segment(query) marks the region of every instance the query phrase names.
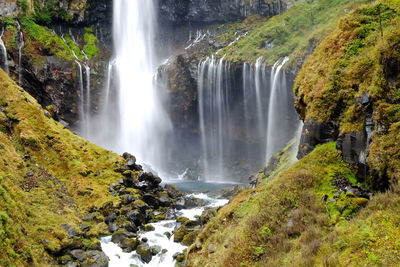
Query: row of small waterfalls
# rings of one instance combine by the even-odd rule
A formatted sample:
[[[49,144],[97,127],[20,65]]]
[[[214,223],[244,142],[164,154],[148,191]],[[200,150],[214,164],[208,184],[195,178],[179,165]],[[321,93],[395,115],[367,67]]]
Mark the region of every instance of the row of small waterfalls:
[[[265,165],[268,159],[275,153],[282,149],[295,134],[298,124],[296,114],[293,107],[293,99],[283,66],[287,63],[288,57],[279,60],[270,68],[263,64],[261,57],[253,64],[243,63],[242,72],[238,73],[229,61],[225,61],[223,57],[219,59],[212,57],[200,61],[198,69],[198,100],[203,172],[203,176],[215,180],[224,180],[228,177],[235,177],[234,169],[236,165],[249,166],[248,171],[253,172]],[[241,76],[238,80],[237,76]]]

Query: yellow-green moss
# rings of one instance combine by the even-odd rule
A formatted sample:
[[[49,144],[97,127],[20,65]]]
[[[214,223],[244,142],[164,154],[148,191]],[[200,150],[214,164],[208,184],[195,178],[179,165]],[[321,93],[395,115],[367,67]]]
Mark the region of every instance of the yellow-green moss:
[[[400,2],[396,0],[383,0],[371,5],[363,6],[341,20],[338,28],[327,37],[309,58],[300,72],[296,80],[294,91],[297,97],[296,105],[299,110],[303,110],[305,119],[310,118],[324,122],[331,120],[338,120],[340,131],[344,133],[358,132],[364,128],[367,111],[373,112],[373,120],[377,130],[372,139],[371,149],[367,161],[372,174],[369,178],[369,184],[375,189],[387,188],[391,181],[395,181],[399,175],[397,169],[400,164],[397,140],[398,129],[397,124],[400,120],[400,110],[399,77],[392,77],[393,81],[387,80],[388,72],[393,71],[388,67],[389,61],[400,62]],[[362,105],[358,100],[369,94],[369,103]],[[380,25],[381,19],[382,31]]]
[[[6,119],[0,121],[5,130],[0,132],[0,235],[1,239],[0,248],[3,252],[0,256],[0,266],[22,266],[27,265],[28,254],[33,257],[33,265],[40,266],[55,265],[51,257],[45,253],[45,248],[56,250],[66,240],[61,225],[66,223],[78,229],[81,223],[82,214],[88,211],[91,206],[100,206],[107,201],[116,201],[117,199],[107,192],[108,185],[112,182],[118,181],[119,175],[113,171],[122,160],[120,156],[96,146],[70,132],[57,122],[46,117],[42,109],[33,98],[15,84],[4,72],[0,69],[0,111]],[[106,231],[106,225],[93,223],[92,228],[89,232],[91,236],[96,237]],[[33,175],[26,175],[32,171]],[[100,175],[95,175],[98,170]]]

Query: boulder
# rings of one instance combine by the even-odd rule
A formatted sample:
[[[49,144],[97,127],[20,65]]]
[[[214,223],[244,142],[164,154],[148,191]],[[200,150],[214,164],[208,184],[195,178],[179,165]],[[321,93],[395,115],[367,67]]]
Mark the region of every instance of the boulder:
[[[166,191],[169,197],[173,199],[177,199],[178,197],[182,196],[182,193],[173,185],[168,185],[168,184],[164,186],[164,188]]]
[[[90,264],[84,264],[81,266],[94,267],[107,267],[108,265],[109,259],[105,253],[101,251],[97,250],[88,250],[86,254],[88,258],[88,262],[90,262]]]
[[[137,254],[139,255],[141,260],[145,263],[149,263],[152,259],[152,252],[150,246],[146,243],[141,243],[136,249]]]
[[[84,250],[79,249],[75,249],[75,250],[70,251],[70,255],[74,258],[73,259],[77,260],[81,262],[85,261],[87,257]]]
[[[120,246],[124,251],[125,252],[129,253],[135,250],[137,247],[139,243],[139,241],[135,238],[125,238],[120,244]]]
[[[111,240],[113,243],[122,244],[124,240],[128,238],[133,238],[137,235],[129,232],[120,232],[112,235],[112,239]]]
[[[335,141],[338,137],[339,133],[338,125],[336,121],[323,122],[321,123],[316,120],[307,119],[304,124],[302,131],[299,147],[299,149],[297,157],[300,159],[309,153],[319,144],[327,143]]]
[[[162,181],[160,177],[157,176],[150,172],[148,173],[147,174],[146,172],[139,176],[139,181],[142,182],[147,182],[150,187],[153,188],[157,187]]]
[[[160,193],[158,197],[158,199],[160,206],[164,207],[168,207],[171,206],[172,202],[171,198],[169,197],[167,192],[163,191],[165,192]]]
[[[127,214],[127,219],[132,222],[137,226],[143,225],[145,222],[146,217],[145,216],[143,213],[137,210],[135,210]]]
[[[145,203],[147,203],[147,204],[155,209],[157,209],[158,208],[160,203],[159,204],[159,200],[152,194],[148,193],[144,195],[143,196],[142,198]]]
[[[174,242],[182,242],[182,241],[187,233],[189,232],[187,228],[184,226],[182,226],[178,228],[174,233]]]

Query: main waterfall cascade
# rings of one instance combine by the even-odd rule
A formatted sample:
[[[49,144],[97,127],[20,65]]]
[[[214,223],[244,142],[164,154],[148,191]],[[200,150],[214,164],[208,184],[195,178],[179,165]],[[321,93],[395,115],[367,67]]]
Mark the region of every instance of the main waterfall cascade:
[[[159,61],[156,57],[154,42],[157,28],[156,23],[155,3],[151,0],[116,0],[113,5],[114,9],[113,23],[114,55],[109,65],[107,82],[102,99],[103,103],[100,117],[102,128],[93,130],[90,138],[100,145],[120,153],[128,151],[136,156],[139,162],[145,164],[158,171],[162,171],[166,152],[165,139],[172,130],[172,125],[166,112],[163,107],[163,102],[157,91],[155,75]],[[115,87],[115,92],[111,92],[110,86]]]
[[[198,92],[200,131],[203,156],[202,155],[203,169],[202,178],[208,180],[218,180],[237,179],[251,173],[264,166],[272,155],[282,149],[295,134],[298,127],[298,121],[296,113],[293,107],[293,97],[290,92],[291,88],[286,82],[287,78],[283,67],[289,59],[278,60],[270,70],[270,78],[268,74],[269,69],[262,62],[262,57],[253,64],[244,63],[242,73],[242,85],[235,84],[234,74],[229,61],[224,61],[224,58],[218,59],[211,57],[200,62],[198,69]]]

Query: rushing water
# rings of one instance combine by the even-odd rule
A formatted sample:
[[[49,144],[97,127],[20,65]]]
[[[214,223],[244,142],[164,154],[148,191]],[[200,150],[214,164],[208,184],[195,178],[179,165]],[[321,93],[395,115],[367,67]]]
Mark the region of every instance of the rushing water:
[[[162,170],[163,156],[165,137],[172,129],[169,118],[163,108],[163,104],[155,86],[156,61],[154,41],[156,30],[156,8],[153,0],[115,0],[113,6],[114,10],[113,23],[114,52],[113,63],[109,68],[109,75],[113,74],[112,82],[108,80],[105,91],[106,95],[103,99],[105,105],[100,113],[103,129],[92,134],[92,138],[99,144],[120,153],[128,151],[135,155],[140,162],[151,165],[155,170]],[[116,86],[116,103],[112,107],[110,96],[110,85]]]
[[[235,168],[239,165],[248,166],[248,174],[265,165],[272,155],[282,149],[289,140],[294,137],[298,123],[297,116],[293,107],[293,96],[291,92],[291,86],[286,83],[286,74],[283,68],[289,58],[278,60],[271,69],[267,69],[260,57],[254,64],[243,63],[242,78],[242,86],[236,85],[238,73],[233,70],[229,61],[225,61],[224,58],[218,59],[211,57],[200,62],[198,68],[198,91],[200,131],[202,148],[203,177],[208,177],[212,180],[235,180]],[[238,92],[238,88],[242,88],[242,92]],[[238,165],[238,158],[242,161]],[[237,141],[242,141],[244,145]]]
[[[7,51],[3,40],[2,39],[4,32],[4,27],[3,27],[1,32],[0,39],[1,58],[1,66],[4,71],[8,74],[9,73],[8,64],[8,60]]]
[[[105,237],[101,239],[101,243],[102,249],[110,259],[109,266],[112,267],[117,267],[130,266],[134,264],[138,266],[171,267],[175,266],[175,261],[173,258],[174,254],[183,252],[182,251],[187,247],[179,243],[173,241],[174,237],[173,235],[169,238],[164,234],[167,232],[172,233],[175,229],[177,225],[176,220],[166,220],[151,224],[155,227],[155,231],[145,232],[139,232],[140,238],[147,238],[149,246],[158,246],[161,250],[165,249],[168,251],[161,252],[154,256],[148,264],[143,263],[136,252],[127,253],[123,252],[121,248],[118,245],[111,242],[111,236]],[[186,217],[191,220],[195,220],[196,216],[200,216],[206,207],[218,207],[227,204],[228,200],[224,199],[218,199],[212,198],[205,194],[199,193],[188,195],[201,199],[207,200],[210,204],[204,207],[182,210],[178,211],[178,215]],[[209,183],[207,187],[211,187]]]
[[[24,46],[24,37],[22,29],[20,24],[17,20],[17,42],[19,54],[18,59],[18,84],[21,85],[22,79],[22,69],[23,71],[22,64],[22,49]]]
[[[77,79],[78,83],[80,100],[79,101],[79,108],[80,128],[80,132],[83,137],[88,138],[90,135],[89,130],[90,132],[90,125],[91,117],[90,119],[91,101],[91,79],[90,74],[91,70],[89,66],[89,60],[83,50],[80,51],[85,57],[85,61],[81,61],[74,51],[71,46],[64,37],[61,33],[61,37],[65,44],[69,46],[75,59],[75,62],[77,66]],[[86,78],[86,90],[84,87],[83,73],[83,69],[82,64],[85,68]],[[80,47],[79,46],[70,31],[70,36],[76,47]],[[55,35],[57,33],[54,31]]]
[[[280,133],[291,127],[287,124],[291,122],[286,117],[290,115],[288,112],[288,103],[291,102],[287,100],[291,97],[288,90],[285,77],[285,72],[281,71],[283,67],[287,62],[290,59],[286,57],[281,61],[277,61],[273,66],[271,72],[270,92],[270,96],[268,108],[267,132],[266,141],[266,158],[267,160],[275,153],[282,149],[282,139],[284,140],[293,136],[281,135]]]

